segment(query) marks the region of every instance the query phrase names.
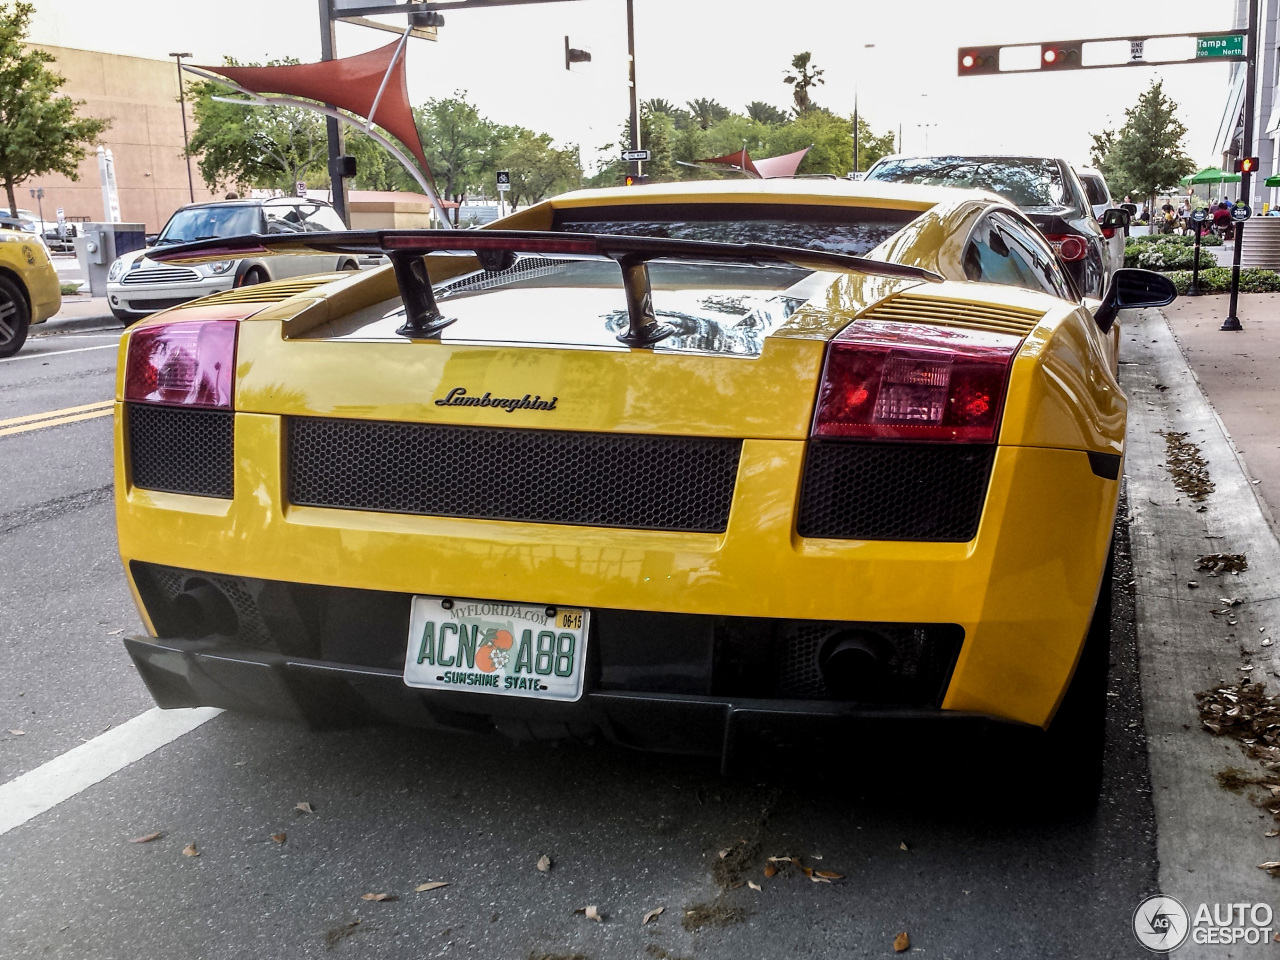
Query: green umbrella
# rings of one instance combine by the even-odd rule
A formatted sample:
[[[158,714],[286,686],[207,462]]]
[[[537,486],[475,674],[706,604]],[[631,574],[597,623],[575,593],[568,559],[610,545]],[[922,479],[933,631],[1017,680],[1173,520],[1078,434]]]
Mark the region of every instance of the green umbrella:
[[[1206,167],[1193,175],[1183,178],[1180,182],[1184,185],[1230,183],[1240,182],[1240,174],[1228,173],[1213,167]]]
[[[1264,186],[1269,187],[1280,187],[1280,176],[1270,176],[1264,182]]]

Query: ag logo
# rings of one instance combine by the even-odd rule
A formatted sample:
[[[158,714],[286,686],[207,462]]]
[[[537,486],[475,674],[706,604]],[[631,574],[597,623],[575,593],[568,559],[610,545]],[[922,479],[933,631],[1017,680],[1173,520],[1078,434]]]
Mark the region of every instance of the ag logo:
[[[1153,895],[1140,903],[1133,916],[1133,930],[1140,944],[1152,952],[1162,952],[1175,950],[1183,944],[1189,933],[1189,916],[1184,906],[1174,897],[1163,895]]]

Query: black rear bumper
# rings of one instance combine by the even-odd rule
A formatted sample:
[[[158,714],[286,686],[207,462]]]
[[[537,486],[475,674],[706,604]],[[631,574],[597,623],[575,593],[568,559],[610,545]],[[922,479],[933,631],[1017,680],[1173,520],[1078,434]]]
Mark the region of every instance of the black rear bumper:
[[[461,692],[428,691],[407,687],[400,671],[307,659],[259,650],[228,650],[205,641],[128,637],[124,643],[159,707],[211,706],[291,720],[320,728],[387,722],[430,729],[502,734],[522,741],[602,737],[623,746],[659,752],[720,757],[722,770],[762,748],[805,747],[832,741],[850,745],[900,743],[927,735],[934,750],[941,728],[966,740],[982,739],[990,727],[1007,728],[1009,723],[984,716],[925,707],[874,706],[832,701],[760,699],[623,691],[588,691],[577,703],[554,703]]]

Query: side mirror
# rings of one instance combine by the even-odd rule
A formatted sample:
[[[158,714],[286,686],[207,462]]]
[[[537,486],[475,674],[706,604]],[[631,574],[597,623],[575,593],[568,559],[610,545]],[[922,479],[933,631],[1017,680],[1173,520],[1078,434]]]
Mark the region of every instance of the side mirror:
[[[1119,310],[1165,306],[1174,301],[1177,295],[1176,288],[1172,281],[1162,273],[1134,268],[1122,268],[1115,271],[1104,295],[1100,306],[1094,315],[1096,323],[1104,333],[1109,332]]]
[[[1130,221],[1130,215],[1127,210],[1120,208],[1111,208],[1104,211],[1100,220],[1100,226],[1105,229],[1123,229],[1129,225]]]

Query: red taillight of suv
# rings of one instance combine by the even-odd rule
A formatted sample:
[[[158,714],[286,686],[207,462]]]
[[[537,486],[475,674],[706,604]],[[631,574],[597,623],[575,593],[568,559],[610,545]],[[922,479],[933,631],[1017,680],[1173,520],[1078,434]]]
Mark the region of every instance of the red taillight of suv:
[[[128,349],[125,382],[125,400],[131,401],[227,410],[232,409],[238,323],[234,320],[186,320],[145,327],[131,333]]]
[[[1011,364],[1022,338],[1010,335],[928,325],[896,322],[858,321],[835,338],[828,347],[812,432],[815,437],[994,443],[998,431]]]
[[[1088,252],[1088,247],[1085,239],[1073,234],[1066,234],[1062,235],[1046,235],[1046,239],[1053,247],[1059,258],[1065,262],[1073,262],[1085,259]]]

